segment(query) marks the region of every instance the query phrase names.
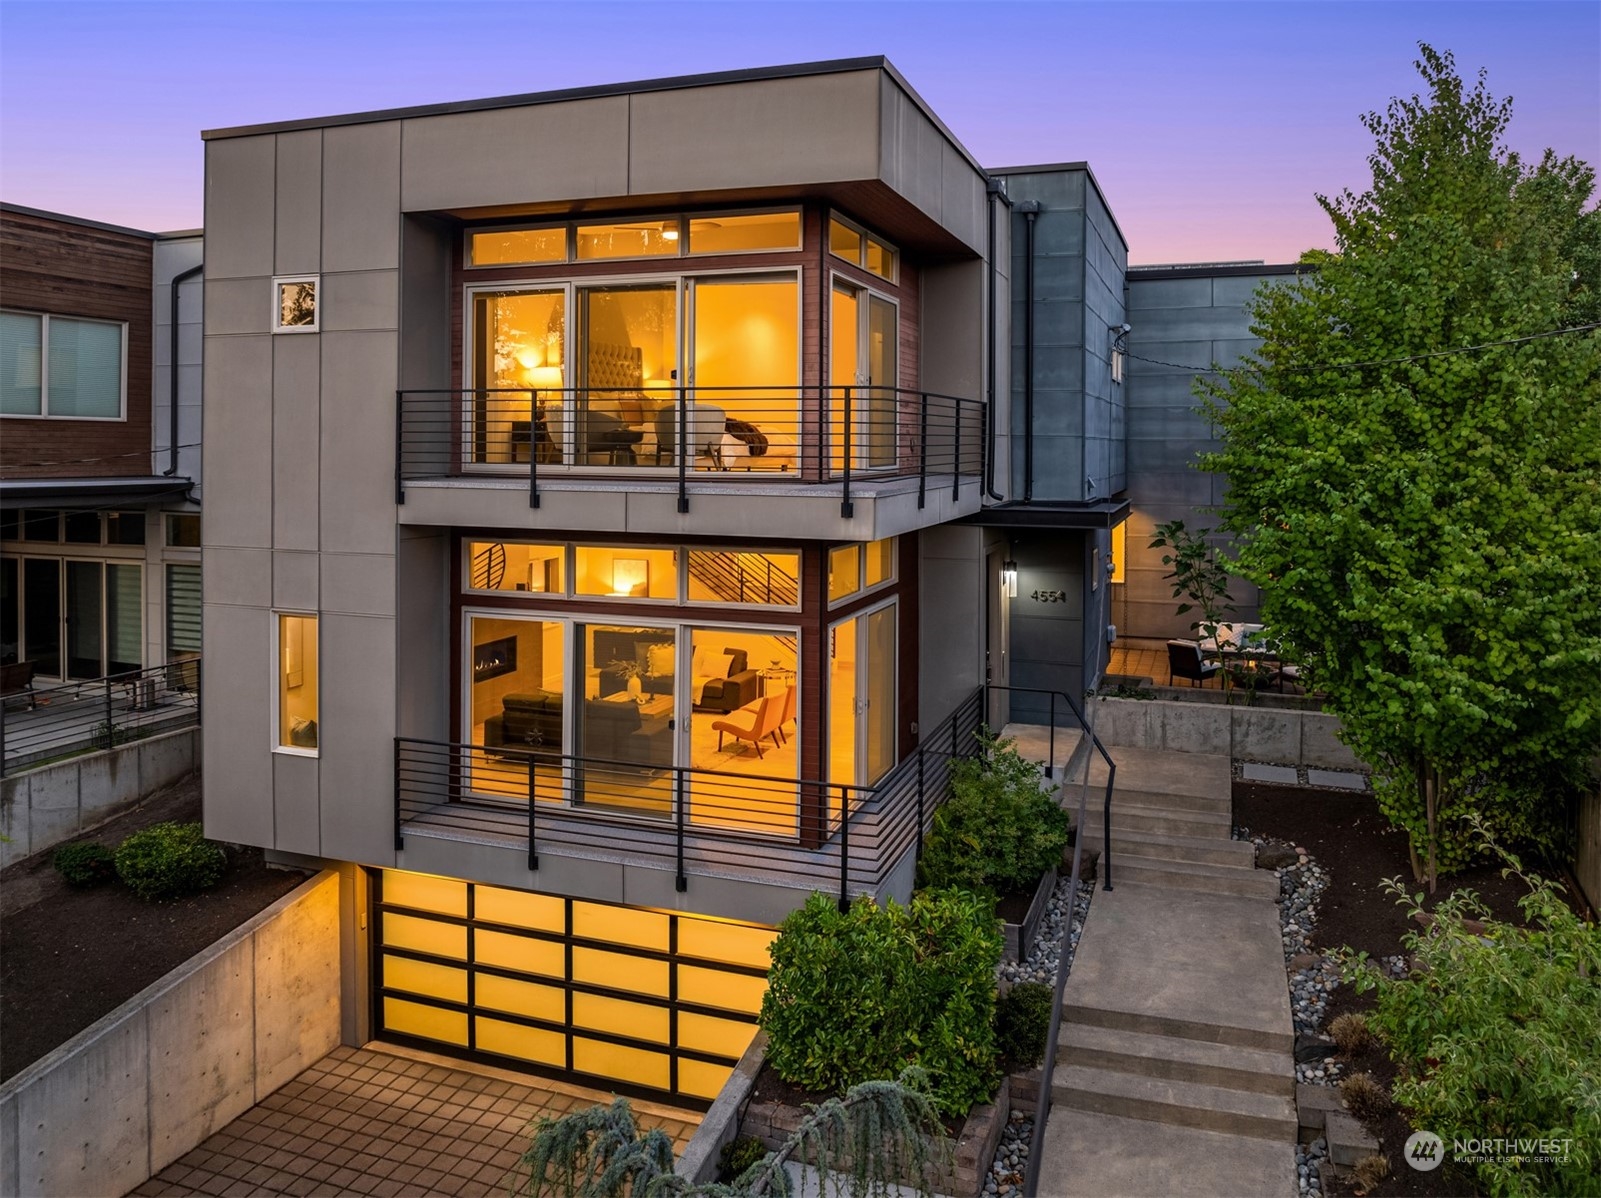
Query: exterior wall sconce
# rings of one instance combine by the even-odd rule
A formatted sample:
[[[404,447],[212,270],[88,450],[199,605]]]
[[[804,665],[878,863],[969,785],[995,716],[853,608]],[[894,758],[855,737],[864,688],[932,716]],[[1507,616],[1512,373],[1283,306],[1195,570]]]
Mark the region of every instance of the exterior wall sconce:
[[[1007,598],[1016,598],[1018,591],[1018,573],[1017,562],[1009,559],[1003,562],[1001,577],[1002,585],[1004,593]]]

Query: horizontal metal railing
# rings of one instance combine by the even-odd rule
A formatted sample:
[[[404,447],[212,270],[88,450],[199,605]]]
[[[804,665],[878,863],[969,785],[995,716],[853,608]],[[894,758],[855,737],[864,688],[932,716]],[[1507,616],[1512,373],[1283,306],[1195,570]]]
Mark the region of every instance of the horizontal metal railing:
[[[467,833],[526,841],[529,870],[538,870],[541,851],[644,862],[673,870],[681,891],[691,875],[733,870],[770,876],[815,889],[836,890],[842,904],[858,893],[876,893],[908,852],[915,851],[935,809],[948,797],[951,758],[976,751],[981,699],[975,690],[919,746],[871,787],[569,755],[532,748],[492,747],[397,737],[394,750],[395,847],[404,848],[406,833],[434,829],[447,835]]]
[[[83,681],[38,685],[32,693],[12,693],[0,700],[0,760],[5,774],[78,753],[107,749],[152,735],[195,725],[200,721],[201,660],[197,657]]]
[[[829,487],[838,491],[847,516],[854,483],[866,478],[918,478],[920,504],[925,503],[928,488],[982,475],[984,414],[981,401],[924,391],[872,386],[814,387],[676,387],[656,389],[570,388],[545,390],[496,388],[397,391],[396,498],[404,504],[408,481],[486,477],[527,478],[531,506],[539,506],[539,480],[565,474],[646,477],[678,480],[680,510],[687,510],[689,481],[708,477]]]

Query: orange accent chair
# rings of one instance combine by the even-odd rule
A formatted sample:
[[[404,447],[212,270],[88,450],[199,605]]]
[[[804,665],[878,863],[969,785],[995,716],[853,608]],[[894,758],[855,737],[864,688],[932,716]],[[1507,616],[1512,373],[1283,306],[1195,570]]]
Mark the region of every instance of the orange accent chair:
[[[748,741],[756,747],[759,759],[763,757],[762,739],[770,737],[776,747],[781,747],[777,734],[784,702],[780,696],[772,695],[758,700],[730,714],[740,720],[733,718],[715,721],[711,727],[719,733],[717,750],[722,751],[724,734],[731,734],[739,739]]]
[[[796,686],[790,686],[786,691],[783,697],[782,711],[778,723],[777,733],[787,745],[788,735],[784,730],[785,726],[793,723],[796,718],[797,690]]]

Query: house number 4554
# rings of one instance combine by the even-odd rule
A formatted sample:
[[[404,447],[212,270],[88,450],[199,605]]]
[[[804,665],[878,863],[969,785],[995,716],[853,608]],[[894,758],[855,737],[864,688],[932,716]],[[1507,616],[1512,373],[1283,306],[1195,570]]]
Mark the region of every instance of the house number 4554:
[[[1042,603],[1059,603],[1067,601],[1067,592],[1062,590],[1035,590],[1029,594],[1034,601]]]

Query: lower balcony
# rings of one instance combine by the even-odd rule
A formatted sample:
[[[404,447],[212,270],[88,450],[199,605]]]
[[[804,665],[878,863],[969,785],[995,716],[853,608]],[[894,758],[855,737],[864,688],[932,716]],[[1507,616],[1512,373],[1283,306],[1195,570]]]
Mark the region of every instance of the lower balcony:
[[[402,522],[447,524],[510,520],[527,527],[557,527],[581,511],[584,527],[634,532],[671,531],[693,509],[699,527],[724,507],[737,532],[764,502],[785,526],[810,522],[855,539],[876,539],[978,510],[985,453],[985,413],[981,402],[922,391],[867,386],[812,388],[688,388],[619,391],[594,389],[401,391],[398,395],[396,487]]]
[[[911,753],[870,787],[755,777],[730,772],[563,755],[555,752],[398,738],[395,743],[395,830],[397,850],[421,836],[525,851],[530,884],[537,885],[542,862],[549,856],[670,871],[678,892],[690,891],[698,877],[836,893],[842,902],[859,893],[883,897],[912,858],[935,809],[949,796],[950,761],[969,752],[981,720],[980,692],[974,691]]]

